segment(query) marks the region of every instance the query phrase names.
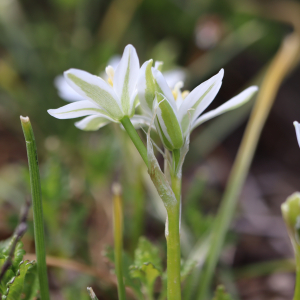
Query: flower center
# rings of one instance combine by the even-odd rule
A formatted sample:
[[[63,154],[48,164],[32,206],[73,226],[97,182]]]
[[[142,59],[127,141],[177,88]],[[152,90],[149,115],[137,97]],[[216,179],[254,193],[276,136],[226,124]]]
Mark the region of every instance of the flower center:
[[[181,89],[183,86],[184,85],[182,81],[179,81],[179,82],[175,84],[174,89],[173,88],[172,93],[176,101],[181,95],[182,100],[186,98],[189,93],[189,92],[190,91],[186,90],[182,92],[181,93]]]

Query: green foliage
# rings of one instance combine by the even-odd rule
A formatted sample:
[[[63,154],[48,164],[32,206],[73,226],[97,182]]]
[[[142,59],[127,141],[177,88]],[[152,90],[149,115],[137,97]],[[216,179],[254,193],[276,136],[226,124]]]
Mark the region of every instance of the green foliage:
[[[21,295],[23,291],[26,273],[31,266],[33,266],[34,262],[24,261],[22,261],[19,265],[19,269],[15,276],[7,283],[7,289],[3,296],[2,295],[2,300],[17,300],[21,299]]]
[[[226,292],[224,286],[220,285],[219,285],[216,290],[215,293],[213,300],[232,300],[231,296],[227,293]]]
[[[141,285],[137,279],[131,277],[129,269],[133,262],[129,255],[125,252],[123,252],[123,273],[125,286],[131,287],[136,294],[140,297],[141,297]],[[104,253],[104,254],[114,265],[114,249],[110,246],[109,245]]]
[[[140,237],[138,244],[138,246],[135,252],[134,266],[139,267],[146,263],[152,263],[160,273],[162,269],[162,265],[159,253],[159,249],[144,237]]]
[[[39,287],[35,261],[23,261],[23,257],[25,253],[22,242],[18,242],[15,248],[12,258],[11,264],[5,273],[0,283],[0,292],[2,295],[2,300],[17,300],[21,299],[22,294],[22,300],[30,300],[37,299],[37,295]],[[0,243],[0,270],[2,270],[3,264],[9,259],[9,255],[12,244],[14,242],[15,236],[4,241]]]
[[[21,261],[23,260],[23,256],[25,252],[22,247],[24,247],[23,246],[22,242],[18,242],[16,246],[15,250],[13,254],[12,263],[10,267],[9,267],[0,283],[0,293],[3,294],[6,292],[6,286],[9,281],[14,277],[17,275]],[[15,238],[16,238],[14,235],[13,237],[2,242],[1,241],[0,248],[0,270],[2,270],[3,265],[5,262],[9,257],[10,250]]]
[[[139,278],[145,289],[151,298],[153,293],[153,288],[155,281],[162,273],[162,265],[161,260],[159,254],[159,249],[150,242],[142,236],[139,240],[137,249],[135,251],[135,255],[134,264],[130,268],[130,276],[133,278]]]
[[[33,264],[27,271],[25,279],[23,292],[24,298],[21,299],[24,300],[35,300],[40,299],[39,296],[39,282],[37,272],[37,265],[35,264]]]

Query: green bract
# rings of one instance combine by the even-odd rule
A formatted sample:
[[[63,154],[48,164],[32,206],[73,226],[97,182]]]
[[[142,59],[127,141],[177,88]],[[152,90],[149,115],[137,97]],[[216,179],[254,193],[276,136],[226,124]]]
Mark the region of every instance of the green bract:
[[[141,106],[145,115],[144,122],[146,117],[149,126],[151,123],[151,119],[155,116],[154,124],[158,132],[165,147],[170,150],[180,149],[183,145],[185,139],[194,128],[208,120],[225,112],[236,108],[248,101],[257,90],[256,86],[250,87],[238,95],[216,109],[201,115],[214,99],[221,86],[224,73],[223,69],[217,74],[197,87],[190,93],[185,92],[181,94],[183,83],[179,81],[172,92],[161,72],[156,68],[152,67],[152,60],[148,60],[142,66],[140,72],[137,89]]]
[[[107,83],[101,78],[84,71],[75,69],[70,69],[64,73],[65,79],[71,88],[73,88],[83,99],[64,106],[60,108],[47,110],[49,114],[59,119],[67,119],[88,116],[75,124],[79,129],[86,130],[96,130],[104,126],[111,121],[118,123],[124,116],[133,117],[138,100],[137,96],[136,85],[138,79],[139,69],[139,60],[135,48],[131,45],[126,46],[121,60],[115,70],[110,66],[106,67],[106,72],[109,78]]]

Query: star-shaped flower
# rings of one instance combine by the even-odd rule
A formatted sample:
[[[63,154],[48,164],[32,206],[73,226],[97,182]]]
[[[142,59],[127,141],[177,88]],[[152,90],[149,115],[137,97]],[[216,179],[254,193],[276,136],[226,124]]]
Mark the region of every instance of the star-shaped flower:
[[[172,92],[164,77],[160,71],[152,67],[153,60],[149,60],[142,65],[137,87],[140,103],[149,125],[154,115],[156,115],[154,123],[157,130],[165,147],[170,150],[179,149],[183,146],[185,138],[189,135],[192,130],[201,124],[223,113],[234,109],[242,105],[249,100],[258,88],[254,86],[248,88],[219,107],[206,113],[202,114],[214,99],[218,92],[221,86],[224,73],[223,69],[217,74],[198,86],[189,93],[185,92],[181,93],[182,83],[177,84]]]
[[[134,114],[138,100],[137,95],[136,85],[138,78],[140,66],[138,57],[135,49],[131,44],[125,47],[123,55],[116,69],[111,66],[106,67],[106,72],[108,76],[108,83],[99,77],[78,69],[71,69],[63,73],[67,83],[83,100],[78,99],[74,102],[57,109],[51,109],[47,112],[54,117],[60,119],[67,119],[88,116],[82,120],[75,123],[76,127],[83,130],[96,130],[104,126],[110,122],[114,122],[119,123],[121,119],[127,116],[131,118]]]

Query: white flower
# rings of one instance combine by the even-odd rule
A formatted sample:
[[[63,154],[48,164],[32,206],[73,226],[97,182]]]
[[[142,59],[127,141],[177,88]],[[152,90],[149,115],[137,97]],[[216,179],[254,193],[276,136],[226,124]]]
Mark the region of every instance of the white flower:
[[[138,93],[141,106],[150,125],[153,114],[156,114],[155,122],[155,126],[165,147],[170,150],[179,149],[182,147],[185,139],[193,129],[206,121],[223,113],[236,108],[248,101],[257,90],[256,86],[249,87],[245,90],[216,109],[201,115],[214,99],[218,92],[221,86],[224,73],[223,69],[216,75],[201,84],[189,93],[185,92],[182,94],[180,90],[183,85],[182,83],[176,84],[174,91],[171,90],[161,72],[152,67],[153,60],[149,60],[142,65],[138,82]]]
[[[54,84],[58,91],[59,96],[63,99],[69,102],[80,101],[85,99],[79,94],[68,84],[63,75],[59,75],[54,79]],[[166,80],[169,87],[173,89],[175,85],[180,81],[184,81],[186,76],[185,71],[179,67],[163,72],[164,77]],[[121,55],[114,55],[108,60],[108,65],[116,69],[121,60]],[[109,80],[109,76],[105,72],[101,72],[100,76],[107,81]],[[155,68],[160,70],[163,64],[162,62],[156,61]]]
[[[294,127],[295,125],[296,135],[297,139],[299,147],[300,147],[300,126],[299,122],[295,121],[293,123]]]
[[[86,130],[96,130],[111,122],[119,123],[122,118],[126,116],[131,117],[134,115],[135,107],[138,100],[136,86],[140,67],[138,57],[135,49],[131,44],[125,47],[123,55],[116,69],[111,66],[106,67],[106,72],[108,76],[108,82],[97,76],[81,70],[73,69],[64,72],[64,77],[67,83],[82,99],[79,98],[74,102],[57,109],[51,109],[47,112],[54,117],[60,119],[67,119],[88,116],[75,124],[79,129]]]

